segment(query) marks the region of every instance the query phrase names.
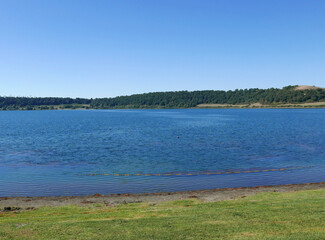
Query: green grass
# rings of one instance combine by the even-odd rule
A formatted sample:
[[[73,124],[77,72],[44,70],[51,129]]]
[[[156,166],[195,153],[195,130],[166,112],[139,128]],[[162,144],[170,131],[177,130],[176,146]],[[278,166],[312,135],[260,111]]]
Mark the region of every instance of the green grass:
[[[287,193],[262,193],[255,196],[234,200],[209,203],[203,203],[195,199],[160,203],[155,205],[146,203],[122,204],[115,207],[109,207],[102,205],[88,205],[84,207],[73,206],[55,207],[44,207],[29,211],[0,213],[0,239],[112,239],[236,239],[325,239],[325,190],[311,190]]]

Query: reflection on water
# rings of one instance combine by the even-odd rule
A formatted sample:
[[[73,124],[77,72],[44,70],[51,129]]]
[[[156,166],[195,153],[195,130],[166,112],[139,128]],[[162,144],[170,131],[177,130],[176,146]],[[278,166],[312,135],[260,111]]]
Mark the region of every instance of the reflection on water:
[[[98,193],[107,194],[111,193],[173,191],[225,187],[249,186],[324,181],[325,157],[325,109],[218,109],[196,110],[121,110],[57,111],[0,111],[0,196],[35,195],[80,195]],[[286,171],[263,171],[252,173],[244,173],[251,170],[273,169],[292,168]],[[150,176],[150,174],[168,174],[171,173],[191,173],[187,175],[166,175]],[[235,174],[203,174],[210,172],[228,172],[243,172]],[[121,173],[133,176],[116,176]]]

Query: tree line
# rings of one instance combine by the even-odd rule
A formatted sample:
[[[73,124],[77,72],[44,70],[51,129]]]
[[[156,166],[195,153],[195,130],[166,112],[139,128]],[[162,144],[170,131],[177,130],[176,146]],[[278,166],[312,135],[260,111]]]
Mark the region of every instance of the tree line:
[[[259,103],[267,105],[273,104],[300,103],[325,101],[325,90],[320,88],[319,89],[303,90],[295,90],[296,86],[288,86],[281,89],[274,88],[266,89],[258,89],[258,88],[223,91],[216,91],[212,90],[200,91],[155,92],[151,93],[139,94],[128,96],[123,96],[112,98],[98,98],[93,100],[90,104],[91,108],[96,108],[100,109],[105,108],[187,108],[194,107],[200,104],[229,104],[233,105],[240,104],[246,104]]]
[[[37,106],[41,109],[49,109],[44,107],[46,106],[67,105],[80,104],[78,105],[85,104],[90,104],[91,100],[92,99],[78,98],[74,98],[76,99],[70,98],[48,97],[1,97],[0,95],[0,110],[23,109],[35,109],[33,108]]]
[[[48,106],[63,105],[70,107],[76,105],[89,105],[89,108],[98,109],[125,108],[188,108],[195,107],[200,104],[229,104],[233,105],[240,104],[245,104],[260,103],[264,105],[295,103],[303,103],[325,101],[325,90],[320,88],[316,89],[302,90],[295,90],[296,86],[288,86],[281,89],[274,88],[264,89],[253,88],[251,89],[240,89],[226,91],[216,90],[194,91],[155,92],[142,94],[136,94],[128,96],[122,96],[111,98],[96,98],[96,99],[47,97],[43,98],[37,97],[0,97],[0,110],[13,109],[35,109],[34,106],[39,106],[39,109],[48,109]]]

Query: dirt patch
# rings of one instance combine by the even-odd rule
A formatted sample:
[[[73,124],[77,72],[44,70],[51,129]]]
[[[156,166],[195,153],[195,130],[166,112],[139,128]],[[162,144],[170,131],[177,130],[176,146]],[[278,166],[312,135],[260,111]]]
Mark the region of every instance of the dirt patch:
[[[264,106],[260,103],[252,103],[254,104],[250,104],[249,107],[253,108],[254,107],[260,107]]]

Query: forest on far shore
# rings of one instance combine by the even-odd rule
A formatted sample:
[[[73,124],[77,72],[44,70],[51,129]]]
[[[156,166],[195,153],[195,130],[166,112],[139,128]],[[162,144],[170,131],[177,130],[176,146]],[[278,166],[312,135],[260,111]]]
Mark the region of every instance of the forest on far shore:
[[[195,107],[200,104],[224,104],[235,105],[259,103],[263,105],[289,104],[297,104],[317,102],[325,102],[325,90],[321,88],[314,88],[301,90],[297,90],[297,86],[288,86],[281,89],[276,88],[262,89],[255,88],[247,89],[240,89],[226,91],[218,90],[190,91],[156,92],[140,94],[136,94],[128,96],[122,96],[111,98],[102,98],[88,99],[82,98],[34,97],[0,97],[0,110],[7,110],[60,109],[74,109],[78,108],[95,109],[137,108],[190,108]]]

